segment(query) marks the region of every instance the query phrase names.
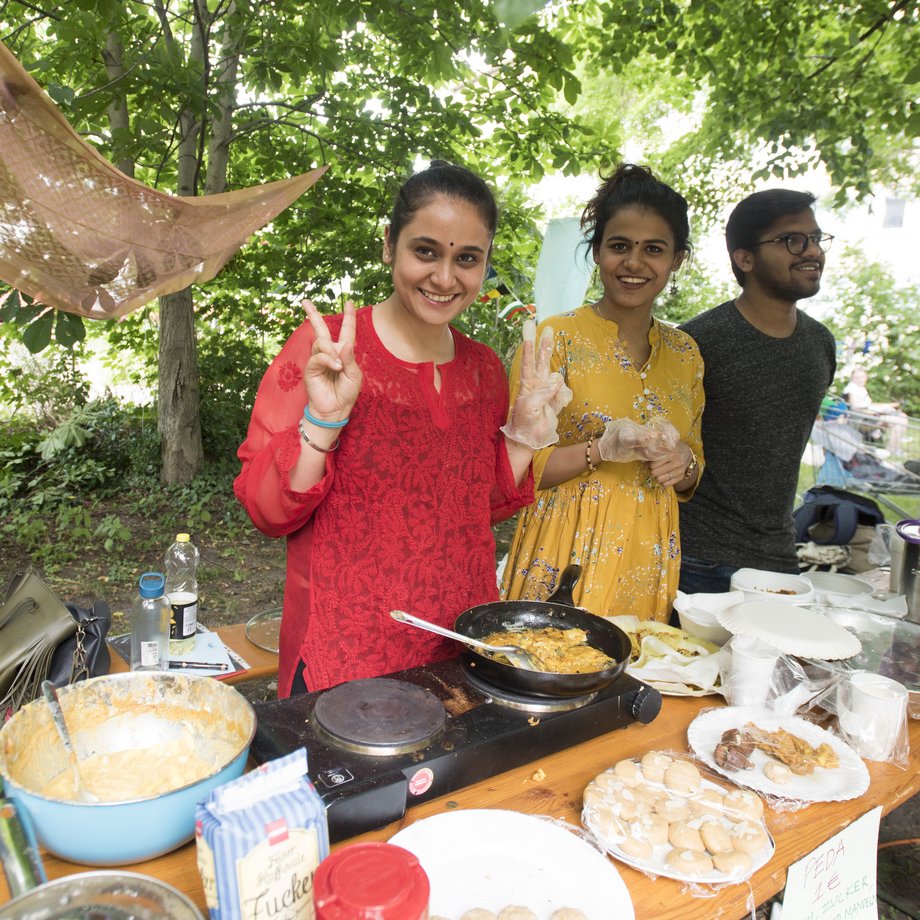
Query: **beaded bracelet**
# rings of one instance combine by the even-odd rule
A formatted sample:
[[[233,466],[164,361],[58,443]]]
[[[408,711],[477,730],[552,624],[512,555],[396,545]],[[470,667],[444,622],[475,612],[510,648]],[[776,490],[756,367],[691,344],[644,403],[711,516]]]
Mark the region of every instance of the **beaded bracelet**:
[[[312,416],[307,405],[304,409],[304,418],[311,423],[321,428],[332,429],[339,429],[344,427],[349,423],[349,418],[335,422],[326,421],[320,420]]]
[[[586,474],[593,473],[596,471],[597,467],[592,461],[591,456],[591,451],[594,440],[593,438],[589,438],[586,445],[585,455],[586,467]]]
[[[338,448],[340,439],[336,438],[335,442],[328,448],[321,447],[310,439],[304,427],[303,420],[301,420],[298,426],[301,437],[305,443],[315,450],[321,453],[326,454],[333,452]]]

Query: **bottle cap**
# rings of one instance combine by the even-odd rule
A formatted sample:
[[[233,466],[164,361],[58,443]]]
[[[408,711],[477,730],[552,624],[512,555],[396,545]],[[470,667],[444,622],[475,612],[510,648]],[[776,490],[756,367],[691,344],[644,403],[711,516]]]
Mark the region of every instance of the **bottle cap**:
[[[415,855],[398,846],[381,842],[352,844],[338,850],[320,863],[313,881],[316,920],[427,920],[430,889],[428,878]]]
[[[176,542],[190,542],[190,535],[187,533],[181,533],[176,535]]]
[[[139,580],[139,592],[141,597],[146,598],[156,598],[163,594],[165,586],[165,579],[162,573],[154,572],[147,572],[142,575]]]

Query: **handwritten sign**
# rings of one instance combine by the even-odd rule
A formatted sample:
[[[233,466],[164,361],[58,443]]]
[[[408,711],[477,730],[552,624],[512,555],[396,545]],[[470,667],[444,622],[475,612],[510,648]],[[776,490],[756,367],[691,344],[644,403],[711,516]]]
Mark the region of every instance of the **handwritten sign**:
[[[876,887],[877,848],[881,807],[877,807],[856,820],[843,831],[828,840],[803,859],[789,867],[782,909],[782,920],[877,920]]]

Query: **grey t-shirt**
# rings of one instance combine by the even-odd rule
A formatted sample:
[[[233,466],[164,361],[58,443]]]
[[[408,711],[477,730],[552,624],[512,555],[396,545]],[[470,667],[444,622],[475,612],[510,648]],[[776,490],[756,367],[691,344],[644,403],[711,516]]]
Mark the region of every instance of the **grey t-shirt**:
[[[835,376],[835,341],[827,327],[797,309],[797,328],[788,338],[775,338],[758,331],[729,300],[680,326],[697,341],[704,361],[704,387],[706,403],[702,420],[702,441],[706,468],[692,499],[679,508],[682,554],[712,563],[790,572],[797,571],[792,514],[801,458],[823,397]]]

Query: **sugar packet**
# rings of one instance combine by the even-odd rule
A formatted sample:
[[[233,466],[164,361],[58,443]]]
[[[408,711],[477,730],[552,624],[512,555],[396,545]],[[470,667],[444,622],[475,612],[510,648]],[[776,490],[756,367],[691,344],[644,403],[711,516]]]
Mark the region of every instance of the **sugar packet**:
[[[330,851],[325,806],[307,775],[307,752],[302,747],[212,791],[206,800],[196,806],[196,834],[198,867],[211,920],[314,920],[313,873]]]

